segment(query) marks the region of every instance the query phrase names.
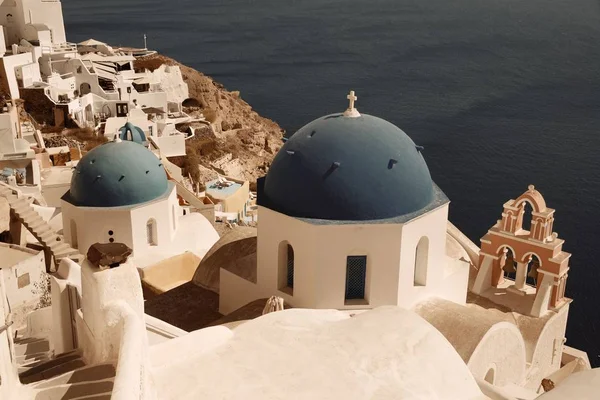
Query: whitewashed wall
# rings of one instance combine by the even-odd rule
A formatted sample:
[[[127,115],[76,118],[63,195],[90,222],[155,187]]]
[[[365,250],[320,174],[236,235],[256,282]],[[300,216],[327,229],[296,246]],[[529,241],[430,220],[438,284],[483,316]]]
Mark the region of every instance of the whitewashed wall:
[[[4,286],[10,307],[10,309],[14,316],[15,323],[19,326],[24,320],[26,314],[34,309],[40,303],[40,298],[46,289],[45,272],[46,268],[45,259],[43,251],[37,251],[10,244],[0,243],[1,248],[0,251],[9,251],[20,252],[26,255],[27,258],[13,265],[2,265],[4,281]],[[3,320],[0,320],[0,325],[3,325]]]
[[[375,224],[313,225],[259,206],[260,219],[257,249],[257,285],[252,284],[225,271],[221,272],[220,313],[228,313],[258,298],[276,295],[295,307],[349,309],[371,308],[386,305],[397,305],[408,308],[417,302],[433,295],[465,304],[468,279],[468,263],[458,264],[446,257],[446,230],[448,206],[444,205],[404,224]],[[367,255],[365,300],[345,300],[347,256]],[[294,289],[281,289],[279,247],[282,242],[288,242],[294,249]],[[414,284],[415,252],[420,239],[425,236],[429,239],[427,271],[427,280],[423,286]]]

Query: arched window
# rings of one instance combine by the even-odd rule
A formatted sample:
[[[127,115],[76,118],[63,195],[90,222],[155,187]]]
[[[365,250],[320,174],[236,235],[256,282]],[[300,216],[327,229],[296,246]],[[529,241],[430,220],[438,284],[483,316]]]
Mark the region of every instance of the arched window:
[[[414,286],[425,286],[427,279],[428,260],[429,242],[428,238],[424,236],[419,241],[417,245],[415,254],[414,277]]]
[[[146,226],[147,230],[147,243],[151,246],[157,246],[157,228],[155,219],[149,219]]]
[[[525,201],[523,206],[524,210],[522,217],[522,221],[521,228],[524,230],[530,231],[533,227],[532,222],[533,217],[532,212],[533,214],[533,208],[529,201]]]
[[[278,273],[279,289],[289,294],[293,294],[294,280],[294,271],[295,263],[294,250],[291,244],[286,241],[284,241],[279,244],[278,255]]]
[[[530,259],[527,265],[526,278],[526,282],[528,285],[535,286],[537,285],[538,271],[539,267],[541,266],[541,262],[537,256],[533,254]]]
[[[287,263],[286,261],[287,269],[287,285],[288,287],[293,289],[294,285],[294,252],[293,248],[289,243],[287,246]]]

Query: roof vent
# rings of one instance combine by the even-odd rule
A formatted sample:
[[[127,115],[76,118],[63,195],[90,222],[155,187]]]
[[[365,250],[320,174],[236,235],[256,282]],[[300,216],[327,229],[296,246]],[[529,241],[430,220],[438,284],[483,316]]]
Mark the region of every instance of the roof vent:
[[[424,147],[419,145],[415,145],[417,151],[420,153],[424,150]]]
[[[391,169],[398,163],[398,161],[394,159],[390,159],[388,163],[388,169],[392,170]]]
[[[324,173],[323,179],[327,179],[333,172],[341,166],[341,163],[339,162],[333,162],[330,167],[325,174]]]

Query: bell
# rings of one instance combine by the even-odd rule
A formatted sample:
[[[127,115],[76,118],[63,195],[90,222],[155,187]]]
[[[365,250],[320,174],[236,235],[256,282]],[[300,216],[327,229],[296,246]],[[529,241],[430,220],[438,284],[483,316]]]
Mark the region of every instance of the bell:
[[[511,257],[507,257],[506,261],[503,267],[501,268],[507,273],[516,273],[515,263],[513,258]]]
[[[531,263],[531,266],[527,275],[527,277],[534,279],[537,279],[538,277],[538,273],[539,263],[538,263],[534,261],[534,262]]]

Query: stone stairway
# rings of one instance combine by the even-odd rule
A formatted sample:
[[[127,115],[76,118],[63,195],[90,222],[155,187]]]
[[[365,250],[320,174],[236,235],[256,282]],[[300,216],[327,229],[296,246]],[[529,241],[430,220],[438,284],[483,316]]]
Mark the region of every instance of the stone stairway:
[[[35,392],[35,400],[110,399],[116,374],[115,367],[111,364],[100,364],[87,367],[81,357],[81,352],[77,350],[55,356],[50,351],[48,339],[42,338],[17,338],[15,342],[15,353],[17,358],[19,377],[22,383],[30,386]]]
[[[0,185],[0,195],[7,199],[10,207],[20,221],[32,234],[50,253],[54,259],[54,261],[57,266],[63,258],[70,258],[78,262],[84,259],[83,255],[79,254],[78,250],[74,249],[67,243],[63,240],[62,236],[58,235],[53,229],[34,209],[26,198],[18,197],[11,188],[4,185]]]

